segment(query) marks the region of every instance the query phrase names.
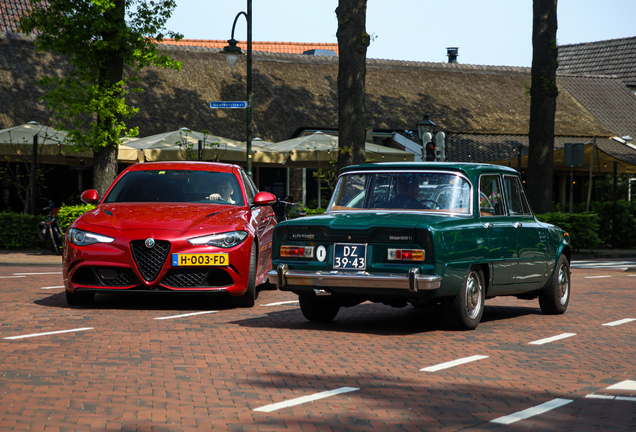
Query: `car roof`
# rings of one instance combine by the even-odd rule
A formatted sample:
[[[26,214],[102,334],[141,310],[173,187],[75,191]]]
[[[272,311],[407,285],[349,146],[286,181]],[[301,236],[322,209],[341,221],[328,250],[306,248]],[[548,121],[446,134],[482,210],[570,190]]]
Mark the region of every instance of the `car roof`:
[[[460,171],[471,177],[485,171],[492,172],[500,172],[518,175],[518,171],[509,167],[499,165],[480,163],[441,162],[385,162],[381,163],[373,163],[349,166],[340,170],[340,175],[352,171],[385,171],[408,170],[433,170]]]
[[[137,171],[160,170],[186,170],[203,171],[226,172],[231,173],[240,168],[238,165],[223,163],[199,161],[166,161],[164,162],[148,162],[140,163],[130,166],[126,171]]]

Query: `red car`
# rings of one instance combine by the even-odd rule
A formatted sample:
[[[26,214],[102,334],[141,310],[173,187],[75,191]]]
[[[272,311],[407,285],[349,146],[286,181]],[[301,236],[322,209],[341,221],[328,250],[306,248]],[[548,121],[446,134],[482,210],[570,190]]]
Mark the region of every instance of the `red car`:
[[[253,182],[241,167],[235,165],[204,162],[137,163],[121,173],[101,200],[96,190],[84,191],[81,200],[98,206],[77,219],[66,232],[63,261],[63,273],[67,302],[72,305],[90,304],[97,292],[147,292],[206,293],[230,296],[237,307],[253,307],[257,295],[256,286],[266,282],[267,271],[271,269],[271,248],[273,229],[277,223],[271,206],[277,198],[269,192],[258,192]]]

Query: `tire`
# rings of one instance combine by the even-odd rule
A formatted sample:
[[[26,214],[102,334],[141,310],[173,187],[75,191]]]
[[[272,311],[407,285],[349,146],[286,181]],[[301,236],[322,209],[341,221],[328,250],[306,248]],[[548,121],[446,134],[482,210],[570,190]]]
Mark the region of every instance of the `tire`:
[[[542,313],[550,315],[563,314],[566,310],[568,306],[570,297],[570,286],[571,282],[569,261],[562,253],[557,264],[555,272],[549,286],[539,294],[539,302]]]
[[[90,292],[76,292],[72,293],[68,291],[65,291],[67,303],[72,306],[81,305],[89,305],[93,304],[94,300],[94,293]]]
[[[253,241],[250,258],[249,274],[247,287],[247,291],[241,296],[232,297],[233,303],[235,307],[249,308],[254,307],[257,296],[257,291],[255,285],[257,262],[258,257],[256,241]]]
[[[301,311],[305,318],[310,321],[323,323],[330,322],[335,318],[339,311],[340,307],[331,297],[318,297],[307,294],[299,294],[299,300]]]
[[[53,231],[53,227],[51,227],[49,233],[49,238],[50,242],[49,243],[51,246],[48,248],[57,255],[60,255],[60,245],[58,245]]]
[[[485,295],[484,277],[482,271],[477,267],[471,267],[460,292],[447,306],[446,316],[449,323],[455,328],[459,330],[472,330],[476,328],[480,322],[484,311]]]

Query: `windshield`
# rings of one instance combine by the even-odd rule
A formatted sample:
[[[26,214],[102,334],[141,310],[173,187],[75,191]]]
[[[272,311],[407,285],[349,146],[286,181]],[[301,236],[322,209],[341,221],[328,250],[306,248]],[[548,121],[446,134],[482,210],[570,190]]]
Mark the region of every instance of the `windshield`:
[[[204,171],[174,170],[150,170],[146,171],[132,171],[125,174],[114,186],[103,202],[108,203],[154,202],[165,203],[172,202],[181,203],[197,203],[243,205],[243,196],[236,177],[230,173],[224,173]]]
[[[469,214],[471,190],[470,183],[463,177],[454,173],[434,172],[378,172],[374,173],[354,173],[341,176],[334,192],[334,197],[328,211],[349,210],[367,210],[371,209],[386,210],[421,210]]]

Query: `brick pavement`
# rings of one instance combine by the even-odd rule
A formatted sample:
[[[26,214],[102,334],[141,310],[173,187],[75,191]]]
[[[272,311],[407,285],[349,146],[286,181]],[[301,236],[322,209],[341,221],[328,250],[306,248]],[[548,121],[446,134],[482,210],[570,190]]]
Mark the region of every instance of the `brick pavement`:
[[[206,430],[256,431],[291,430],[323,431],[414,430],[627,430],[636,424],[636,402],[584,398],[589,393],[634,396],[631,392],[606,390],[608,386],[627,379],[636,380],[636,322],[608,328],[600,324],[634,316],[636,278],[615,270],[574,270],[574,288],[568,312],[562,316],[542,316],[537,302],[503,298],[488,301],[482,324],[473,332],[449,331],[438,313],[411,308],[397,309],[369,303],[341,311],[334,323],[324,325],[306,322],[295,304],[264,306],[268,303],[295,300],[293,294],[264,290],[253,309],[232,309],[202,297],[98,296],[95,306],[70,308],[64,300],[63,289],[41,289],[61,285],[61,275],[36,275],[14,278],[14,273],[58,271],[60,267],[0,266],[0,337],[86,327],[93,330],[18,340],[0,339],[0,430],[76,430],[175,431]],[[554,411],[508,426],[488,422],[559,397],[575,401]],[[359,390],[265,414],[253,408],[341,387],[353,387]],[[432,373],[421,372],[420,368],[474,355],[487,355],[486,359]],[[567,332],[577,336],[541,346],[527,345],[530,341]],[[219,312],[159,321],[153,318],[203,311]],[[609,275],[613,278],[584,279],[590,275]]]

